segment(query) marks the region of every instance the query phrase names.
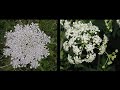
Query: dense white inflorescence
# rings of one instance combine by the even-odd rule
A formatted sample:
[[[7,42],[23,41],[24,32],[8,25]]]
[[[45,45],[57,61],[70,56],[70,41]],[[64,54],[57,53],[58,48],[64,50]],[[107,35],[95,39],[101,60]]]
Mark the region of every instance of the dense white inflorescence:
[[[36,23],[30,23],[32,24],[23,25],[25,26],[17,24],[17,25],[13,27],[15,28],[13,32],[12,33],[12,29],[11,31],[6,33],[5,38],[6,36],[6,43],[5,45],[9,48],[5,48],[4,51],[4,55],[9,56],[11,56],[11,65],[14,67],[12,68],[25,67],[28,65],[31,67],[29,68],[36,68],[40,65],[39,62],[40,60],[41,62],[41,59],[45,58],[50,54],[49,51],[49,50],[46,45],[48,43],[50,43],[50,37],[45,34],[43,30],[42,32],[39,28],[38,24]]]
[[[96,57],[96,52],[93,50],[97,49],[99,51],[98,54],[101,55],[106,51],[108,39],[106,35],[104,33],[103,37],[103,41],[102,39],[99,35],[100,31],[98,27],[94,25],[93,25],[91,21],[88,23],[84,23],[81,21],[74,21],[74,22],[66,20],[60,20],[60,23],[66,31],[65,34],[65,36],[67,40],[63,43],[63,49],[70,54],[68,54],[68,61],[72,64],[78,64],[84,62],[92,62]],[[73,54],[71,54],[69,52],[71,49]],[[85,51],[86,53],[86,54],[84,53]]]

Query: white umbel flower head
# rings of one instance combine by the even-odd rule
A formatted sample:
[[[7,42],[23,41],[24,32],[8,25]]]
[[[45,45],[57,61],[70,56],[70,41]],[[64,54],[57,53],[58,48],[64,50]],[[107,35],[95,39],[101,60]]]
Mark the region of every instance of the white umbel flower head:
[[[25,67],[28,65],[31,67],[29,68],[35,68],[35,69],[40,65],[39,62],[40,61],[42,60],[40,59],[46,58],[50,53],[49,54],[49,50],[46,45],[46,44],[50,43],[50,37],[45,34],[44,31],[41,31],[37,23],[31,23],[30,25],[28,24],[23,26],[23,25],[16,24],[18,25],[14,26],[14,32],[7,32],[6,35],[6,43],[5,45],[10,48],[5,48],[4,51],[4,55],[9,56],[11,56],[11,65],[14,67],[12,68]]]
[[[107,36],[105,35],[103,35],[103,41],[102,39],[99,35],[100,31],[98,27],[94,25],[93,25],[91,21],[89,23],[85,23],[81,21],[76,20],[76,21],[72,22],[74,21],[63,20],[60,22],[62,22],[61,24],[66,31],[65,34],[66,40],[63,44],[63,48],[65,51],[70,51],[68,50],[72,51],[70,53],[72,53],[71,56],[68,54],[68,61],[72,64],[78,64],[84,62],[88,62],[88,63],[93,61],[94,59],[95,61],[96,55],[95,49],[98,49],[99,50],[98,54],[102,55],[105,51],[107,46],[108,40]],[[66,52],[68,53],[70,52]]]

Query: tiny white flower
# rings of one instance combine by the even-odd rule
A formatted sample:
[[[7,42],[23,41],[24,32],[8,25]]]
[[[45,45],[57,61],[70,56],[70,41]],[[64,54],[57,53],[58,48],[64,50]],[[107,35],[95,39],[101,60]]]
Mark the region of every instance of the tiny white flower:
[[[108,40],[108,38],[104,33],[103,42],[105,44],[107,44]]]
[[[69,49],[68,41],[66,41],[63,43],[63,47],[65,51],[68,51]]]
[[[91,53],[87,55],[86,63],[87,62],[92,62],[96,57],[96,53],[91,54],[93,53]]]
[[[71,57],[68,53],[68,60],[71,64],[75,64],[73,60],[72,59],[72,55]]]
[[[103,41],[102,40],[98,35],[96,35],[92,37],[93,41],[93,43],[94,43],[98,45],[101,45],[99,44]]]
[[[77,56],[74,57],[75,64],[79,64],[82,63],[82,62],[81,58],[77,58],[79,57]]]
[[[87,52],[91,51],[95,48],[93,44],[92,46],[92,43],[88,43],[90,44],[87,44],[85,48]]]
[[[72,45],[73,49],[73,52],[77,55],[78,55],[80,51],[78,47],[79,46]]]
[[[99,48],[99,51],[101,51],[97,54],[101,55],[106,51],[107,45],[102,44]]]

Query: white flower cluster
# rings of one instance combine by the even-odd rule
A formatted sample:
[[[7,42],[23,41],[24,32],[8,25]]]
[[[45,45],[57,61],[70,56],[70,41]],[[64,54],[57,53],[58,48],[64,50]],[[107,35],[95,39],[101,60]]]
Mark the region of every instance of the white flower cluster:
[[[88,23],[84,23],[81,21],[74,21],[74,22],[66,20],[61,20],[60,23],[66,31],[65,34],[67,40],[63,43],[63,49],[68,52],[70,51],[68,50],[72,50],[73,54],[72,55],[68,54],[68,61],[72,64],[78,64],[84,62],[92,62],[96,57],[95,49],[98,49],[99,53],[98,54],[102,55],[106,50],[108,39],[106,35],[104,33],[103,40],[102,39],[99,35],[100,30],[99,29],[97,26],[93,25],[91,21]],[[83,57],[84,56],[86,57]]]
[[[40,30],[38,24],[36,23],[30,23],[32,24],[23,25],[25,26],[17,24],[18,25],[14,26],[15,29],[13,33],[11,29],[11,31],[6,33],[5,38],[6,36],[6,46],[10,47],[9,48],[5,48],[4,51],[4,55],[9,56],[11,56],[11,65],[14,67],[12,68],[25,67],[28,65],[31,67],[29,68],[36,68],[40,65],[39,62],[42,59],[46,57],[50,54],[49,51],[49,50],[46,45],[48,43],[50,43],[50,37],[47,36],[44,32]]]

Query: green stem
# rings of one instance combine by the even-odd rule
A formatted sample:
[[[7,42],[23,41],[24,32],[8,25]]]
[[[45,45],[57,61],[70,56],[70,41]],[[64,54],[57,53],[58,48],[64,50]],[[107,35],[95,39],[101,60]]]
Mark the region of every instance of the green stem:
[[[109,59],[109,56],[106,61],[104,65],[102,66],[106,66],[107,63]],[[107,56],[109,55],[108,54],[106,51],[105,54],[107,54]]]
[[[108,57],[108,53],[106,52],[104,53],[107,54]]]

